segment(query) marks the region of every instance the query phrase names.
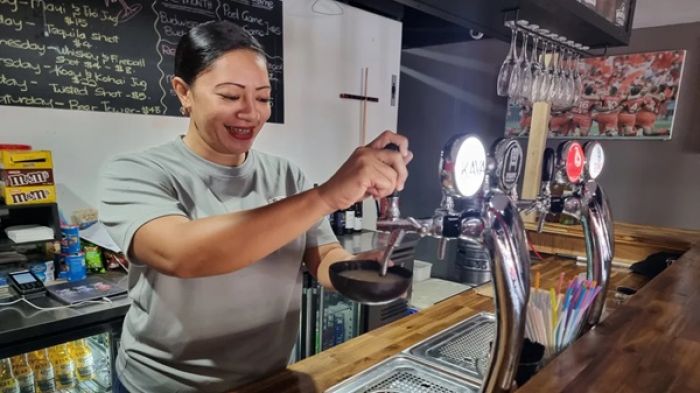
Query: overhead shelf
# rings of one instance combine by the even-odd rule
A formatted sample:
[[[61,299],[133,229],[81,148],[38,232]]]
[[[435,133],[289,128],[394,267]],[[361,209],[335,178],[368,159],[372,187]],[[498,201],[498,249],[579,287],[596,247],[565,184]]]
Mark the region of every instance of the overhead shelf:
[[[631,0],[627,11],[626,26],[622,27],[616,25],[590,8],[576,0],[465,0],[461,1],[447,0],[346,0],[344,2],[403,22],[403,47],[406,48],[470,40],[469,30],[482,31],[486,36],[506,41],[510,40],[510,30],[504,26],[504,21],[515,18],[527,20],[560,35],[592,48],[601,48],[627,45],[630,37],[632,16],[634,12],[636,0]]]

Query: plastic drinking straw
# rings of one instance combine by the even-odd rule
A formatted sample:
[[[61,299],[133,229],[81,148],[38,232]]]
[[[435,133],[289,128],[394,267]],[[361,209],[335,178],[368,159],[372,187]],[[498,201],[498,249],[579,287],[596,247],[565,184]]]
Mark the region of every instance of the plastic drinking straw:
[[[581,306],[588,290],[586,287],[582,287],[575,305],[572,311],[572,316],[567,327],[567,333],[565,339],[566,344],[570,343],[577,330],[578,332],[577,326],[578,322],[581,318],[582,313]]]
[[[538,270],[535,275],[535,288],[538,289],[540,288],[541,274],[540,270],[539,272]]]
[[[557,335],[557,348],[560,348],[562,343],[564,330],[565,329],[566,323],[568,317],[570,304],[576,278],[570,281],[565,296],[564,303],[559,320],[558,324]]]
[[[550,324],[551,328],[550,335],[548,338],[552,339],[555,329],[558,317],[557,302],[557,296],[555,292],[554,288],[550,288],[550,294],[549,292],[550,300],[550,305],[552,314]]]
[[[562,288],[565,277],[565,273],[563,271],[560,275],[560,276],[557,288],[557,294],[562,293]]]

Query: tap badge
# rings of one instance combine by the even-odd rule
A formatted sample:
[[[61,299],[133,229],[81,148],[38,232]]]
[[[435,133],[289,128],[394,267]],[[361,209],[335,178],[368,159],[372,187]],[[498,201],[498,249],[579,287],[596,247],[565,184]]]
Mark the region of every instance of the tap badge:
[[[455,160],[455,181],[458,192],[464,197],[470,197],[476,194],[481,188],[484,181],[486,161],[486,153],[483,144],[474,136],[465,138],[459,147]]]
[[[499,177],[500,186],[505,190],[511,190],[516,186],[522,168],[523,154],[521,146],[517,141],[504,139],[495,146],[494,153],[494,157],[497,162],[497,173]]]
[[[605,157],[604,151],[600,143],[596,142],[590,142],[586,144],[585,152],[586,154],[586,163],[588,174],[590,178],[595,180],[601,173],[603,169],[604,165]]]
[[[584,157],[584,153],[581,145],[577,142],[571,142],[566,152],[566,164],[565,168],[567,177],[569,181],[573,183],[577,183],[581,180],[581,176],[583,171],[585,158]]]

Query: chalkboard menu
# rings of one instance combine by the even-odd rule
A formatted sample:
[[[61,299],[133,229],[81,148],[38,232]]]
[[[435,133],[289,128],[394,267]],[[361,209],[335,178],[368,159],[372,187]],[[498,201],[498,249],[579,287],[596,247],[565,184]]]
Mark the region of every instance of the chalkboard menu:
[[[192,26],[208,20],[229,20],[242,26],[262,43],[266,50],[272,88],[272,122],[283,123],[283,71],[282,0],[117,0],[0,0],[0,104],[78,110],[164,115],[179,115],[180,105],[171,86],[175,50],[180,37]]]

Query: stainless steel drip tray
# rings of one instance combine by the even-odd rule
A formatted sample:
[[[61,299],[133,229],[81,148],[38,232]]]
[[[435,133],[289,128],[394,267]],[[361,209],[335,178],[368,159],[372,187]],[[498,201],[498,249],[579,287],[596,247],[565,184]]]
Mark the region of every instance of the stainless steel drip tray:
[[[488,313],[480,313],[436,334],[421,342],[407,349],[403,353],[435,367],[454,373],[461,377],[481,382],[490,365],[490,358],[491,346],[496,334],[496,324],[495,315]]]
[[[477,393],[479,389],[476,385],[449,375],[432,367],[430,367],[404,355],[396,355],[336,385],[325,391],[327,393]]]

